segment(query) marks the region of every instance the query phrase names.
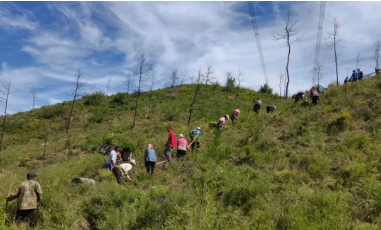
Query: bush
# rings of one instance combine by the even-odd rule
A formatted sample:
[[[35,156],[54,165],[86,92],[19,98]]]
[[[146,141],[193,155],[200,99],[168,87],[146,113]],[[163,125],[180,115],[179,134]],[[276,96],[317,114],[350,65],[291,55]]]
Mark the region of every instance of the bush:
[[[55,104],[57,105],[48,106],[44,106],[38,111],[40,112],[37,116],[39,117],[37,118],[50,119],[59,117],[63,117],[66,113],[65,107],[61,104]]]
[[[105,107],[95,107],[90,110],[93,113],[91,117],[90,115],[89,122],[94,123],[103,123],[101,122],[105,121],[107,113],[107,108]]]
[[[119,92],[113,96],[112,101],[115,104],[119,105],[119,106],[127,104],[127,97],[128,97],[126,93],[123,93]]]
[[[83,104],[87,106],[98,106],[103,102],[106,97],[106,96],[103,92],[99,91],[98,91],[85,96],[81,99],[83,99],[85,100]]]
[[[327,132],[330,134],[334,134],[344,130],[348,127],[351,121],[351,114],[348,112],[344,112],[340,114],[333,114],[331,118],[332,118],[331,122],[328,124],[327,128]]]
[[[272,94],[273,90],[266,82],[263,86],[261,84],[259,91],[261,93],[268,94]]]

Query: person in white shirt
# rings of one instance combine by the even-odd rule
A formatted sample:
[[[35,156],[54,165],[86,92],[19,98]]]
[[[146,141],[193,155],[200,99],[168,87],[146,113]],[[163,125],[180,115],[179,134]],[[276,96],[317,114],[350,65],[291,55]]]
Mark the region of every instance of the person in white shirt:
[[[112,149],[106,161],[105,168],[111,171],[112,171],[114,167],[116,167],[117,152],[119,152],[121,148],[121,146],[119,145],[115,145],[114,149]]]
[[[133,169],[134,166],[136,166],[136,164],[135,160],[131,159],[130,162],[131,163],[126,163],[118,165],[112,170],[117,180],[120,185],[123,185],[123,178],[122,174],[130,181],[134,181],[130,178],[129,173],[129,171]]]

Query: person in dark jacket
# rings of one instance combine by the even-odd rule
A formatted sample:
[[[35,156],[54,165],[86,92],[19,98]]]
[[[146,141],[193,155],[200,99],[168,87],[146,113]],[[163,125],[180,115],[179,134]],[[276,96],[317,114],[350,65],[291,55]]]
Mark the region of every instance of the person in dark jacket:
[[[344,79],[344,84],[345,84],[349,81],[347,76],[345,80]]]
[[[153,146],[150,144],[148,144],[147,148],[146,148],[144,157],[145,165],[148,174],[149,173],[154,174],[154,170],[156,163],[156,153],[153,149]]]
[[[351,77],[351,81],[353,82],[354,80],[356,82],[358,79],[358,72],[355,70],[354,69]]]
[[[269,105],[266,107],[267,113],[272,112],[274,112],[276,108],[276,107],[272,105]]]
[[[297,103],[297,102],[302,100],[305,93],[301,91],[299,91],[299,92],[293,95],[292,98],[295,99],[295,103]]]
[[[259,100],[254,104],[254,108],[253,109],[256,114],[258,114],[260,109],[261,104],[262,104],[261,100]]]
[[[358,73],[358,79],[361,80],[363,79],[363,72],[359,69],[357,69]]]

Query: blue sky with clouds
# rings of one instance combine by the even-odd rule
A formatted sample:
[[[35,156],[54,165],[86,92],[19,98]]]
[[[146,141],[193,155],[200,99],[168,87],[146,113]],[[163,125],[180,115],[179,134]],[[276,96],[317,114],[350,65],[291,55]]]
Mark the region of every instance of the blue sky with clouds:
[[[137,56],[144,51],[157,76],[156,88],[168,86],[168,78],[173,68],[177,68],[179,73],[184,75],[185,82],[190,83],[191,75],[195,74],[200,66],[204,71],[209,64],[213,66],[215,79],[222,83],[225,79],[225,72],[230,71],[236,74],[240,68],[244,73],[243,86],[256,89],[264,83],[264,79],[246,2],[0,2],[0,79],[12,78],[12,89],[9,112],[14,113],[31,109],[32,101],[29,89],[36,88],[39,94],[36,106],[48,105],[70,99],[71,84],[77,69],[81,69],[89,86],[83,92],[90,92],[95,84],[96,91],[106,91],[107,82],[111,77],[111,87],[110,94],[127,90],[123,83],[127,73],[136,73]],[[303,41],[292,44],[290,70],[290,93],[311,87],[310,72],[313,64],[320,2],[253,2],[257,15],[257,21],[270,84],[279,93],[279,74],[284,71],[287,53],[285,41],[274,41],[270,35],[273,30],[280,31],[283,26],[282,18],[289,8],[298,17]],[[371,59],[373,46],[377,39],[381,41],[381,31],[379,27],[381,2],[327,2],[324,23],[320,59],[327,73],[322,81],[325,86],[335,80],[332,48],[326,46],[328,31],[333,30],[329,20],[336,16],[343,23],[344,40],[338,49],[339,71],[341,81],[355,67],[357,55],[360,51],[360,60],[359,67],[366,73],[373,72],[375,64]]]

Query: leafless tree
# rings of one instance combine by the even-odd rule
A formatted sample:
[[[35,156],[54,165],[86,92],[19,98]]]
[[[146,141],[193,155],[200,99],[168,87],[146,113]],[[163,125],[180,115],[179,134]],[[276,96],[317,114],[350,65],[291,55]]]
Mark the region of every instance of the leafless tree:
[[[7,113],[8,101],[10,93],[11,87],[11,81],[10,79],[8,80],[4,80],[1,82],[1,86],[0,91],[2,99],[5,103],[5,107],[4,111],[3,120],[2,132],[0,142],[0,152],[2,151],[3,143],[3,139],[5,130]]]
[[[241,85],[242,81],[244,80],[243,77],[243,73],[240,69],[238,72],[237,79],[236,83],[237,81],[238,83],[236,89],[236,93],[235,97],[234,106],[235,106],[237,98],[238,98]]]
[[[37,93],[36,89],[32,88],[31,90],[30,88],[30,94],[31,92],[33,102],[32,105],[32,111],[34,109],[35,101],[37,98],[38,100]]]
[[[326,73],[323,65],[319,62],[318,61],[316,68],[315,67],[309,72],[311,72],[313,81],[312,82],[313,85],[320,84],[320,82],[323,77]]]
[[[172,72],[170,80],[171,80],[171,87],[170,85],[171,89],[171,95],[173,94],[173,90],[175,86],[176,82],[179,78],[177,75],[177,69],[174,69]]]
[[[276,33],[274,30],[272,34],[274,40],[286,40],[286,41],[288,48],[288,52],[286,70],[286,92],[285,96],[287,100],[288,95],[289,81],[290,83],[289,67],[291,48],[291,44],[298,41],[300,41],[303,39],[300,37],[298,37],[299,31],[300,33],[300,29],[301,28],[296,25],[298,23],[298,19],[292,20],[292,12],[288,9],[287,15],[284,19],[285,24],[283,33]]]
[[[379,64],[380,56],[380,44],[378,40],[375,44],[375,47],[372,59],[375,61],[376,67],[377,68],[381,67],[380,66]]]
[[[181,84],[180,85],[182,86],[184,84],[186,76],[187,76],[187,71],[185,71],[181,76]]]
[[[94,94],[96,85],[95,83],[90,86],[91,88],[90,89],[92,94],[93,92]]]
[[[282,72],[279,76],[279,81],[280,95],[279,96],[281,97],[282,88],[282,84],[284,76]]]
[[[188,124],[189,125],[191,121],[191,118],[193,110],[195,110],[194,106],[197,100],[197,96],[200,94],[203,78],[203,74],[201,72],[201,66],[200,68],[197,75],[195,85],[196,83],[196,87],[193,100],[191,104],[190,105],[189,113]]]
[[[138,103],[141,92],[142,85],[142,81],[144,81],[147,74],[151,69],[152,68],[147,67],[147,61],[145,55],[146,54],[142,54],[138,65],[138,74],[137,74],[139,78],[138,82],[138,88],[136,94],[136,100],[134,118],[133,123],[132,130],[134,130],[136,121],[136,118],[138,110]]]
[[[79,70],[78,70],[76,75],[75,76],[75,81],[72,85],[73,89],[73,99],[71,108],[69,116],[66,127],[66,134],[68,133],[74,109],[76,98],[77,100],[77,97],[81,96],[81,92],[80,94],[81,89],[85,87],[86,86],[86,82],[84,81],[84,77],[82,76],[82,72]]]
[[[359,52],[356,58],[356,69],[358,69],[358,65],[360,60],[360,52]]]
[[[106,94],[108,97],[108,92],[109,92],[112,78],[111,75],[108,81]]]
[[[328,38],[331,40],[327,45],[334,48],[334,53],[336,69],[336,75],[337,79],[336,84],[337,82],[337,88],[339,85],[339,77],[338,70],[337,51],[337,45],[343,41],[342,35],[340,30],[343,24],[338,21],[336,17],[333,20],[329,21],[332,25],[333,23],[333,31],[329,32],[328,34]]]
[[[205,74],[205,85],[207,88],[208,81],[209,83],[215,78],[212,76],[214,71],[212,67],[213,66],[208,66],[207,70]]]
[[[127,105],[128,103],[129,92],[130,86],[131,75],[129,72],[126,76],[126,78],[124,82],[123,83],[127,88],[126,95],[127,93]]]
[[[151,106],[152,96],[154,85],[155,79],[156,81],[156,76],[154,72],[153,72],[150,79],[151,81],[150,91],[149,98],[149,107],[148,112],[150,115],[151,111]]]

